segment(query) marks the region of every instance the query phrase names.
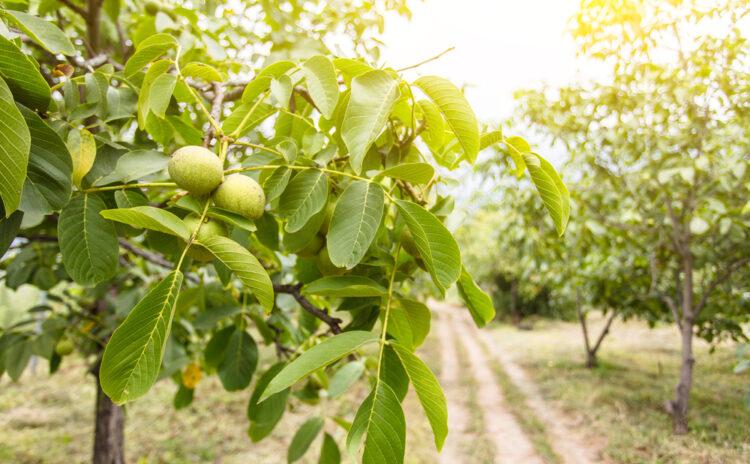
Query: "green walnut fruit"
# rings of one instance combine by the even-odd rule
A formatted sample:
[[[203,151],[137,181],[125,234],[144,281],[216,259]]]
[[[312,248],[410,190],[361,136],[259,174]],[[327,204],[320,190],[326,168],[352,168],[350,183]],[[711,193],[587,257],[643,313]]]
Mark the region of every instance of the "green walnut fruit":
[[[228,176],[215,192],[213,198],[216,206],[239,214],[250,219],[258,219],[263,215],[266,200],[264,192],[261,186],[253,179],[247,176],[240,174],[233,174]]]
[[[72,341],[66,337],[62,337],[57,343],[55,347],[55,353],[60,356],[66,356],[71,354],[74,350],[74,345]]]
[[[227,236],[227,229],[222,223],[208,219],[200,228],[195,238],[199,242],[208,238],[216,236]],[[187,255],[198,261],[206,262],[213,260],[213,254],[205,248],[197,244],[193,244],[188,251]],[[194,214],[190,214],[183,219],[191,234],[195,231],[200,221],[200,217]]]
[[[154,1],[148,1],[146,2],[145,3],[144,8],[147,13],[148,14],[152,16],[156,15],[160,10],[161,6],[158,2]]]
[[[223,164],[215,154],[206,148],[198,146],[187,146],[179,149],[173,154],[168,164],[168,170],[171,177],[178,186],[197,196],[204,196],[216,189],[222,183],[223,175]]]
[[[401,232],[400,237],[401,245],[404,250],[411,255],[416,258],[420,258],[420,254],[417,246],[413,236],[408,228],[404,227]]]
[[[325,244],[324,238],[317,233],[305,246],[305,247],[298,251],[297,254],[298,256],[310,258],[318,254],[318,253]]]
[[[331,221],[335,207],[335,202],[328,202],[326,208],[326,214],[320,229],[320,233],[326,234],[328,233]]]
[[[338,268],[331,262],[327,247],[323,247],[318,254],[316,260],[316,265],[321,273],[325,276],[337,275],[341,275],[346,272],[346,268]]]

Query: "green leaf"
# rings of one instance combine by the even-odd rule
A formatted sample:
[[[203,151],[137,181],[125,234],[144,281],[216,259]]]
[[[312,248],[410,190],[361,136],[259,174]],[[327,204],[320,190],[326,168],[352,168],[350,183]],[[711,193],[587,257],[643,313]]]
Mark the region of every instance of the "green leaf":
[[[373,70],[372,66],[369,65],[360,59],[342,58],[335,58],[333,61],[335,67],[343,73],[347,81]]]
[[[468,161],[474,163],[478,154],[480,145],[479,126],[475,115],[464,95],[458,88],[449,81],[443,78],[435,76],[425,76],[416,80],[414,85],[421,89],[439,108],[447,123],[458,140]]]
[[[273,98],[279,107],[284,107],[288,106],[293,90],[293,86],[290,77],[287,75],[282,75],[272,80],[270,86],[270,93]]]
[[[479,288],[465,268],[462,265],[461,275],[457,283],[459,293],[462,299],[466,304],[476,325],[481,328],[494,319],[495,315],[495,309],[491,298],[480,288]]]
[[[165,73],[158,76],[153,82],[149,90],[149,107],[150,111],[164,120],[166,111],[172,96],[177,80],[176,76],[166,73]]]
[[[235,107],[231,114],[222,122],[222,131],[228,134],[233,134],[237,137],[243,136],[266,119],[277,112],[277,108],[271,105],[264,103],[258,105],[254,104],[245,104],[244,103]]]
[[[318,109],[326,119],[331,119],[336,108],[339,96],[338,82],[334,66],[330,59],[321,55],[317,55],[307,59],[301,69],[306,81],[310,96]]]
[[[76,50],[66,35],[55,25],[43,19],[23,12],[11,10],[3,10],[2,14],[12,19],[20,29],[35,42],[51,53],[71,56],[76,54]]]
[[[407,299],[399,299],[391,308],[389,315],[388,333],[390,334],[404,346],[414,349],[421,345],[429,332],[431,319],[431,314],[428,308],[423,304],[415,300]]]
[[[6,218],[4,214],[0,215],[0,258],[2,258],[7,251],[20,230],[23,214],[21,211],[17,211]]]
[[[324,367],[358,349],[364,345],[378,340],[378,336],[372,332],[360,331],[347,331],[329,338],[307,350],[281,370],[272,380],[261,396],[259,401],[264,401],[272,395],[288,388],[314,371]]]
[[[119,208],[130,208],[138,206],[148,206],[148,200],[146,196],[142,193],[138,191],[130,190],[119,190],[114,193],[115,202]]]
[[[446,130],[445,125],[445,121],[437,106],[431,100],[421,100],[417,102],[417,107],[421,109],[424,119],[425,129],[420,135],[432,152],[437,152],[444,146]]]
[[[271,396],[260,404],[259,399],[269,383],[284,367],[286,363],[280,362],[270,367],[260,378],[256,383],[255,387],[248,404],[247,416],[251,423],[248,432],[250,437],[253,442],[257,442],[269,434],[280,420],[285,410],[287,399],[290,389],[285,389]]]
[[[341,455],[335,440],[329,433],[325,433],[319,461],[318,460],[318,464],[340,464],[341,460]]]
[[[3,365],[8,374],[13,381],[18,381],[23,373],[32,355],[32,343],[27,337],[18,336],[8,340],[4,351],[0,354],[4,355]]]
[[[78,283],[83,285],[94,284],[107,280],[115,274],[117,267],[119,249],[115,229],[112,223],[104,219],[99,213],[107,208],[104,202],[99,196],[93,194],[81,194],[73,197],[69,203],[61,210],[58,223],[58,239],[63,263],[68,274]]]
[[[431,181],[435,174],[434,168],[429,163],[423,163],[418,162],[414,163],[403,163],[384,170],[377,174],[374,179],[389,177],[402,180],[416,184],[426,184]]]
[[[92,134],[87,129],[72,129],[68,134],[67,145],[72,161],[72,181],[77,187],[81,187],[81,181],[92,168],[95,160],[97,151],[96,142]]]
[[[459,278],[461,267],[460,251],[454,237],[434,215],[417,204],[402,200],[395,200],[397,206],[409,229],[414,238],[419,253],[432,277],[433,281],[442,293]]]
[[[140,129],[145,129],[150,110],[151,100],[151,89],[157,79],[164,75],[168,71],[172,64],[170,60],[159,60],[153,63],[146,72],[141,87],[138,97],[138,125]]]
[[[218,374],[224,388],[228,391],[234,391],[241,390],[247,387],[257,366],[258,358],[258,348],[251,336],[246,330],[237,327],[234,331],[229,339],[223,354],[223,358],[218,367]]]
[[[27,173],[27,167],[31,142],[29,130],[23,116],[14,103],[13,95],[3,79],[0,79],[0,139],[3,143],[0,143],[0,197],[4,205],[5,217],[9,216],[18,208],[21,198],[21,193]]]
[[[568,223],[570,212],[570,195],[567,189],[559,175],[552,165],[546,160],[540,156],[534,153],[524,154],[523,157],[531,178],[537,189],[542,199],[545,206],[553,220],[558,234],[562,236]]]
[[[183,280],[183,274],[176,269],[154,286],[131,311],[119,327],[115,330],[106,346],[102,359],[100,374],[100,381],[102,389],[115,403],[120,404],[133,400],[145,394],[157,380],[174,314],[175,303]]]
[[[172,213],[160,208],[149,206],[137,206],[129,208],[108,209],[101,212],[101,216],[107,219],[115,221],[139,228],[144,228],[176,236],[188,241],[191,234],[187,227],[181,219]]]
[[[294,462],[302,458],[307,451],[314,440],[323,428],[324,422],[323,418],[318,417],[314,417],[309,419],[304,423],[300,427],[295,434],[288,449],[287,458],[287,462],[290,463]]]
[[[409,382],[408,376],[399,358],[390,344],[385,346],[382,359],[382,366],[380,372],[380,379],[384,382],[388,384],[395,394],[399,402],[403,402],[405,397],[408,392]]]
[[[217,219],[230,225],[252,232],[256,231],[256,227],[253,221],[237,213],[216,207],[210,207],[207,213],[207,216],[214,219]]]
[[[51,210],[59,210],[70,200],[72,185],[72,162],[70,154],[59,135],[51,128],[34,112],[24,107],[18,106],[24,117],[31,136],[31,143],[27,177],[23,190],[30,189],[38,192],[39,196],[45,200]]]
[[[365,276],[347,275],[342,276],[329,276],[323,277],[307,284],[302,289],[303,294],[336,297],[358,297],[381,296],[386,295],[386,289],[375,281]]]
[[[126,183],[141,179],[152,174],[166,170],[170,158],[160,151],[140,149],[127,152],[118,158],[115,168],[105,176],[100,178],[93,182],[93,186],[105,185],[116,182]]]
[[[207,82],[224,82],[224,77],[215,68],[207,64],[196,62],[190,62],[181,69],[182,76],[186,77],[190,77],[203,80]]]
[[[328,250],[331,262],[338,267],[343,267],[351,269],[359,263],[367,252],[377,233],[383,215],[384,205],[384,193],[379,184],[363,181],[354,181],[346,188],[337,202],[333,213],[327,238]]]
[[[431,426],[437,451],[441,450],[448,432],[448,421],[447,402],[444,394],[437,379],[425,363],[408,349],[394,342],[392,346],[398,356],[411,382]]]
[[[204,358],[206,367],[216,370],[223,360],[230,339],[235,331],[235,326],[228,326],[214,333],[206,346],[204,353]]]
[[[403,462],[405,447],[406,423],[401,405],[396,395],[388,384],[382,381],[377,381],[373,390],[357,411],[347,438],[347,447],[352,455],[356,455],[358,448],[363,436],[365,436],[362,464],[398,464]]]
[[[503,135],[501,130],[494,130],[489,132],[482,134],[480,140],[480,151],[485,149],[499,142],[503,141]]]
[[[267,201],[270,202],[279,197],[285,190],[291,177],[292,170],[285,166],[277,168],[264,180],[263,187]]]
[[[353,361],[346,364],[336,371],[336,373],[332,376],[327,389],[328,394],[328,398],[336,398],[345,392],[361,377],[365,370],[365,364],[361,361]]]
[[[301,172],[291,180],[281,196],[279,202],[279,215],[287,220],[285,228],[286,232],[295,232],[301,229],[308,221],[314,215],[325,207],[328,196],[328,179],[324,172],[312,169]]]
[[[391,111],[400,94],[397,80],[383,70],[374,70],[353,78],[351,86],[351,94],[342,124],[342,137],[349,152],[351,165],[356,173],[360,174],[365,156],[370,147],[382,131],[385,126]]]
[[[524,160],[524,155],[531,153],[531,148],[528,142],[520,136],[513,136],[502,139],[508,148],[508,152],[513,160],[516,167],[515,173],[517,178],[521,178],[526,169],[526,164]]]
[[[250,83],[244,89],[241,99],[242,103],[253,103],[258,96],[268,90],[273,79],[277,79],[288,71],[296,66],[292,61],[279,61],[269,65],[260,71]]]
[[[255,256],[236,242],[228,238],[220,236],[212,236],[197,242],[211,252],[220,262],[233,271],[243,284],[252,291],[255,296],[268,313],[274,308],[274,295],[273,286],[267,273]]]
[[[48,108],[51,95],[50,88],[41,73],[38,64],[25,54],[13,43],[0,35],[0,76],[4,79],[11,91],[16,101],[36,111],[45,112]]]
[[[159,33],[151,36],[139,43],[135,53],[127,60],[124,70],[125,77],[129,79],[139,72],[149,63],[160,57],[169,50],[176,47],[178,43],[176,39],[170,35],[165,33]]]

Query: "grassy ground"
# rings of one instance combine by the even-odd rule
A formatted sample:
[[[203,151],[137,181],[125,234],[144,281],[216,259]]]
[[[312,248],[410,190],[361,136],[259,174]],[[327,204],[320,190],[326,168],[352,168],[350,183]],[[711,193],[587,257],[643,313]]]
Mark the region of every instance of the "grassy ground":
[[[202,381],[198,386],[193,406],[177,412],[170,406],[176,386],[170,381],[159,382],[150,393],[128,407],[126,426],[126,459],[134,463],[192,463],[219,462],[226,464],[249,462],[275,464],[286,461],[286,450],[294,433],[302,422],[313,414],[330,415],[331,408],[352,417],[356,407],[367,392],[364,384],[350,392],[347,398],[313,406],[301,405],[287,412],[273,434],[260,443],[254,444],[246,437],[247,423],[245,413],[251,389],[235,393],[225,392],[215,378]],[[83,360],[68,359],[59,372],[52,376],[47,375],[47,366],[40,362],[35,373],[26,372],[19,383],[14,384],[5,377],[0,382],[0,462],[26,463],[67,464],[90,462],[93,427],[93,410],[95,394],[93,378],[86,374]],[[407,463],[422,463],[435,462],[435,453],[430,430],[415,396],[411,392],[403,404],[409,425],[407,433]],[[343,453],[344,431],[329,420],[324,427],[335,436]],[[319,459],[320,435],[301,463],[316,463]]]
[[[732,374],[731,369],[735,361],[733,347],[718,348],[712,355],[705,344],[698,343],[696,356],[695,377],[690,416],[691,434],[683,437],[672,436],[669,417],[663,412],[663,402],[672,396],[679,367],[679,337],[674,327],[666,326],[651,330],[639,323],[615,323],[610,336],[605,340],[600,354],[601,366],[595,370],[584,369],[579,326],[569,322],[538,322],[533,331],[521,331],[508,326],[498,326],[492,329],[493,340],[513,355],[539,385],[544,395],[558,404],[593,441],[601,442],[606,460],[621,463],[750,463],[750,413],[743,407],[742,398],[748,379]],[[601,326],[602,320],[593,320],[594,330]]]

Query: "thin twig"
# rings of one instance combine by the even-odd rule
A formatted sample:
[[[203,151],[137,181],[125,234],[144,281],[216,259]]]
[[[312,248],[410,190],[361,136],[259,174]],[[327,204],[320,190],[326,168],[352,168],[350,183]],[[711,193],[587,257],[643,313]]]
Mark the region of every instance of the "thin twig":
[[[59,2],[79,15],[84,18],[86,17],[87,13],[87,11],[83,8],[73,3],[69,0],[58,0]]]
[[[223,87],[221,83],[213,83],[213,94],[212,105],[210,113],[212,118],[218,121],[222,113],[222,108],[224,97]],[[216,135],[215,127],[211,126],[205,135],[203,143],[204,147],[208,147],[212,138]]]
[[[419,67],[423,65],[436,60],[440,58],[444,55],[454,50],[456,48],[453,46],[432,57],[415,64],[402,68],[396,69],[396,72],[401,72]]]
[[[331,316],[328,314],[327,310],[318,308],[308,301],[301,293],[302,284],[274,284],[274,292],[279,293],[290,294],[305,310],[328,325],[334,334],[339,334],[342,330],[340,326],[342,320]]]

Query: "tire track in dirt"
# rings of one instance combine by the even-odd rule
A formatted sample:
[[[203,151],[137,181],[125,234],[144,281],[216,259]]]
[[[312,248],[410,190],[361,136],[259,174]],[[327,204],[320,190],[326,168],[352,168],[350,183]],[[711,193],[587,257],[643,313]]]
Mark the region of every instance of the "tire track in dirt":
[[[476,330],[479,339],[486,349],[495,359],[516,387],[524,393],[526,404],[536,416],[544,424],[550,444],[565,464],[587,464],[601,461],[597,458],[599,454],[598,450],[586,445],[584,439],[574,431],[567,418],[549,405],[543,398],[536,384],[531,380],[523,369],[514,361],[510,355],[493,343],[490,335],[480,330]]]
[[[464,405],[464,398],[460,390],[460,369],[459,360],[455,344],[455,338],[453,332],[445,321],[443,317],[439,317],[437,327],[438,340],[440,340],[440,360],[441,364],[440,381],[445,392],[448,406],[449,433],[439,458],[440,464],[455,464],[465,461],[461,459],[460,444],[467,438],[465,433],[469,416]]]
[[[456,351],[454,337],[458,337],[459,341],[464,347],[467,354],[471,374],[474,378],[478,389],[477,396],[482,399],[481,406],[485,437],[491,442],[495,449],[496,462],[503,463],[543,464],[542,460],[535,451],[531,442],[524,433],[513,415],[507,408],[500,388],[490,367],[491,364],[480,344],[476,335],[476,329],[469,327],[459,315],[455,314],[457,308],[434,304],[440,325],[441,339],[443,343],[443,352]],[[458,463],[466,461],[445,454],[446,458],[440,462]],[[449,407],[456,405],[455,400],[451,400],[452,393],[448,395]],[[447,390],[457,391],[446,383]],[[452,367],[444,365],[442,369],[455,369]],[[445,330],[451,332],[442,336]],[[451,427],[455,426],[451,419]],[[461,329],[456,333],[456,327]],[[457,445],[454,440],[453,446]]]

